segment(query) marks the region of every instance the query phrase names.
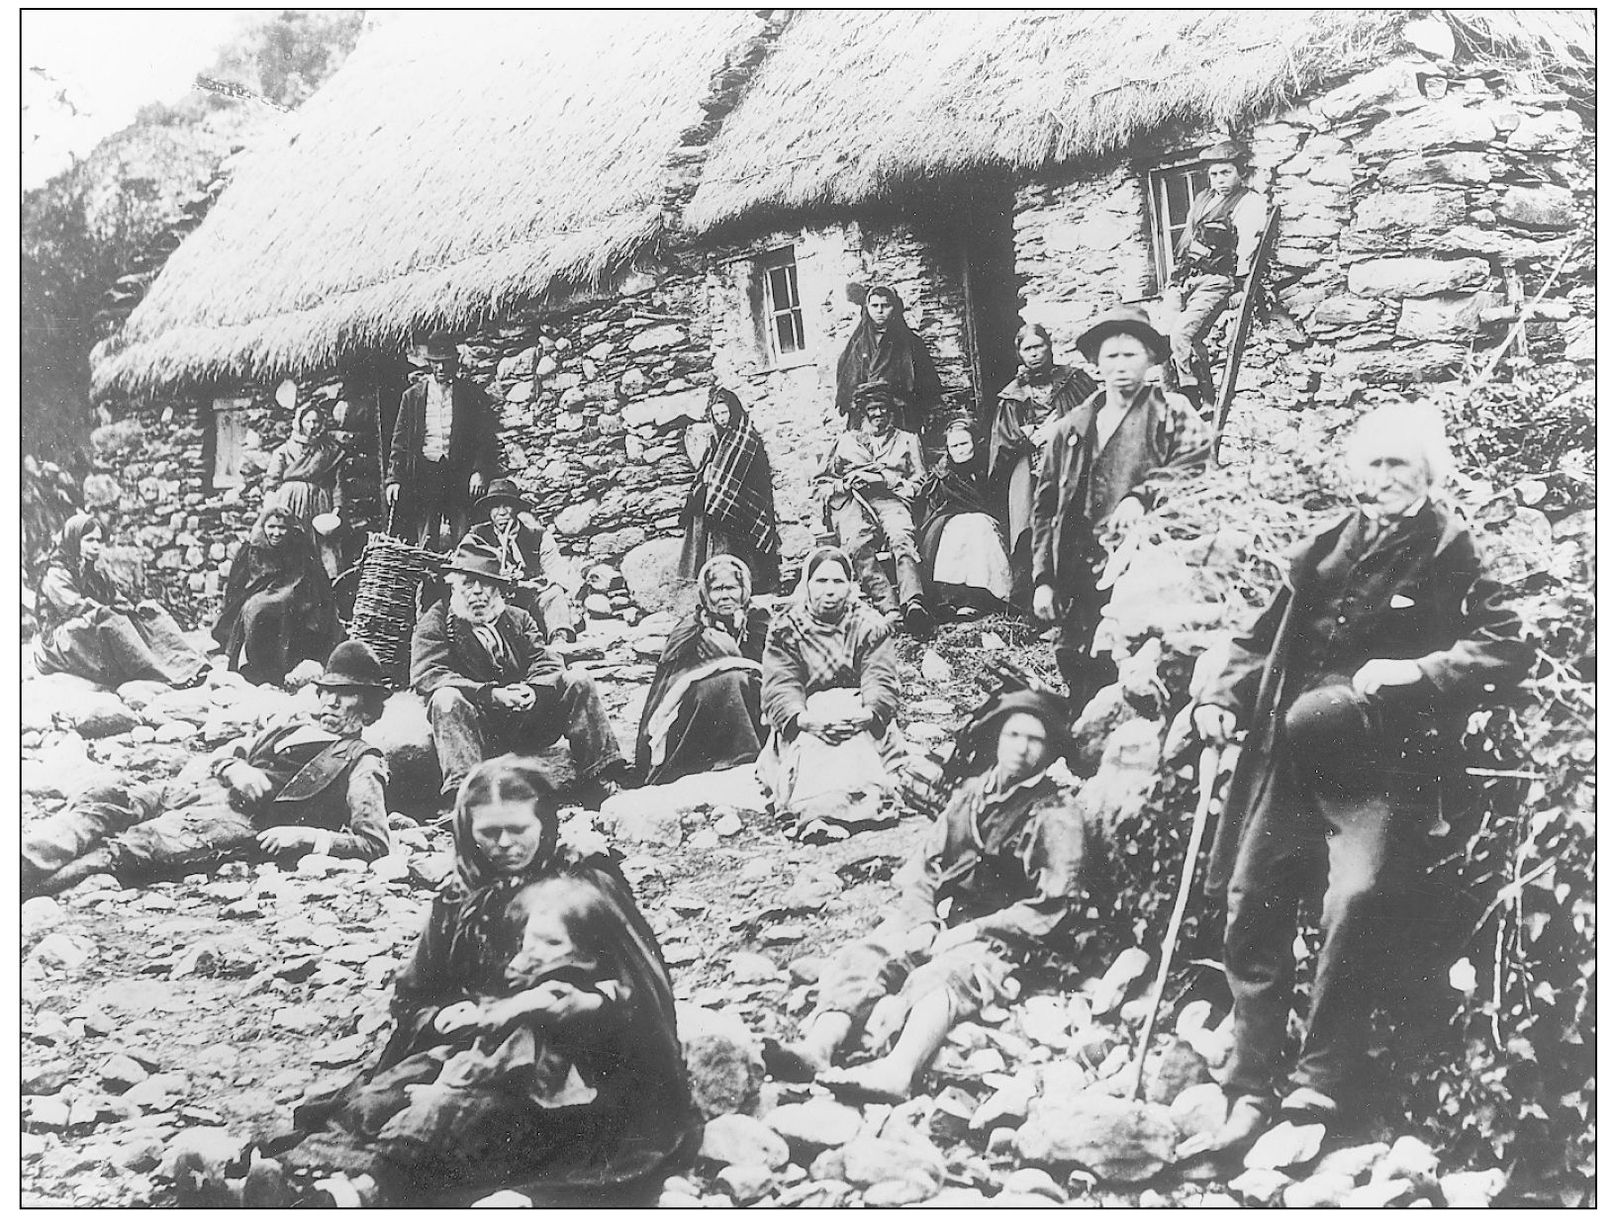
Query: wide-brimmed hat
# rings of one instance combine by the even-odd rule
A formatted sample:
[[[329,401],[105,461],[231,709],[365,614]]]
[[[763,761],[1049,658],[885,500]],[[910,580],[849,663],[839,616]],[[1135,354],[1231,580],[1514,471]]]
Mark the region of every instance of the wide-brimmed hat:
[[[498,555],[492,547],[473,537],[466,537],[457,547],[444,569],[446,574],[456,573],[493,580],[507,587],[513,586],[518,579],[504,570]]]
[[[500,504],[511,504],[523,511],[532,511],[531,506],[514,482],[507,478],[498,478],[489,483],[484,494],[475,504],[475,510],[478,515],[485,515],[494,506]]]
[[[895,386],[884,380],[875,380],[860,384],[854,391],[854,401],[860,405],[876,402],[881,402],[894,406],[900,405],[902,399],[899,391]]]
[[[422,356],[427,359],[458,359],[459,355],[457,343],[450,333],[435,333],[429,337],[422,348]]]
[[[330,655],[323,674],[315,680],[317,686],[333,689],[339,688],[384,690],[390,688],[390,683],[375,653],[362,641],[351,639],[338,644]]]
[[[1090,363],[1096,365],[1098,348],[1104,340],[1116,335],[1132,335],[1145,343],[1157,361],[1170,349],[1167,340],[1153,325],[1146,311],[1142,307],[1122,306],[1111,310],[1100,317],[1079,336],[1076,342],[1077,348]]]
[[[1231,163],[1238,166],[1247,166],[1251,157],[1250,149],[1241,143],[1233,141],[1224,141],[1213,145],[1204,151],[1201,156],[1202,160],[1207,163]]]
[[[1047,763],[1051,764],[1066,755],[1070,747],[1071,719],[1068,702],[1062,696],[1050,691],[1029,688],[1002,692],[979,712],[972,724],[971,734],[978,740],[992,730],[1001,730],[1003,722],[1011,715],[1023,713],[1037,717],[1044,725],[1047,749]],[[980,743],[982,750],[988,749],[984,743]]]

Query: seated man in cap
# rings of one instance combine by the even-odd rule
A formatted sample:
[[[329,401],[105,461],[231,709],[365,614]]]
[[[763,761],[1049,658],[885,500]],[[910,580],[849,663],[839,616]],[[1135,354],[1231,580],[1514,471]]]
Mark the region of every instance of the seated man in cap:
[[[834,528],[840,544],[856,565],[865,597],[881,612],[893,620],[900,616],[910,635],[925,636],[932,623],[925,604],[920,562],[910,504],[926,473],[918,436],[895,427],[896,395],[888,385],[876,383],[859,387],[856,404],[861,426],[844,431],[830,448],[818,478],[824,504],[824,520]],[[895,596],[877,557],[882,541],[894,557],[898,592]]]
[[[472,382],[458,378],[458,348],[451,337],[437,333],[424,346],[430,375],[409,385],[402,395],[390,442],[385,498],[395,517],[398,536],[435,550],[460,541],[471,525],[471,502],[481,496],[488,481],[503,474],[496,412],[483,391]],[[441,533],[445,518],[449,527],[446,539]]]
[[[53,895],[96,873],[110,873],[127,882],[181,876],[233,859],[296,856],[312,852],[371,861],[392,851],[384,798],[387,767],[381,751],[361,738],[362,728],[379,718],[388,688],[380,662],[363,642],[349,641],[337,645],[316,685],[319,706],[314,714],[274,723],[256,737],[230,743],[214,757],[202,782],[184,775],[173,781],[89,789],[61,812],[25,832],[22,851],[22,888],[25,895]]]
[[[493,549],[506,573],[518,578],[513,601],[537,620],[548,638],[575,640],[580,621],[562,580],[570,572],[549,528],[539,521],[514,482],[506,477],[493,480],[474,509],[481,520],[470,530],[470,537]]]
[[[1099,371],[1104,386],[1058,421],[1044,447],[1033,500],[1033,611],[1040,620],[1057,623],[1056,661],[1070,691],[1072,711],[1077,714],[1098,689],[1113,679],[1113,664],[1093,658],[1091,648],[1106,596],[1098,587],[1105,556],[1101,538],[1123,532],[1156,501],[1162,471],[1195,469],[1209,457],[1209,431],[1185,399],[1148,382],[1149,368],[1165,355],[1165,342],[1142,309],[1122,307],[1102,317],[1078,338],[1077,347]]]
[[[765,1045],[765,1059],[777,1079],[818,1081],[862,1098],[905,1100],[953,1027],[991,1003],[1013,998],[1009,983],[1021,969],[1042,966],[1076,914],[1086,845],[1084,820],[1047,771],[1066,751],[1070,713],[1060,698],[1048,692],[1021,690],[1002,694],[960,735],[960,762],[979,771],[960,780],[921,848],[898,875],[901,895],[871,937],[842,948],[824,961],[816,1005],[798,1042]],[[890,1052],[865,1066],[826,1071],[835,1055],[861,1036],[868,1051],[877,1051],[895,1034]]]
[[[425,700],[443,781],[443,808],[450,810],[460,784],[471,768],[499,752],[532,753],[566,735],[575,771],[586,797],[594,804],[616,791],[626,765],[596,686],[582,668],[566,668],[550,650],[534,617],[506,600],[515,584],[491,548],[474,538],[463,541],[446,569],[450,592],[420,617],[412,638],[411,684]]]
[[[1249,151],[1235,142],[1222,142],[1205,151],[1209,186],[1195,196],[1174,254],[1173,280],[1178,284],[1178,321],[1171,335],[1174,376],[1198,405],[1215,397],[1209,355],[1203,341],[1237,290],[1245,285],[1266,219],[1266,209],[1261,197],[1245,185],[1249,175]]]
[[[1244,1147],[1265,1128],[1276,1110],[1294,985],[1297,908],[1323,886],[1320,943],[1304,1040],[1280,1107],[1291,1119],[1337,1119],[1366,1070],[1369,1016],[1387,983],[1408,963],[1406,946],[1419,874],[1462,782],[1460,740],[1470,711],[1526,675],[1533,657],[1466,529],[1429,496],[1446,456],[1438,420],[1405,405],[1372,410],[1359,422],[1348,455],[1361,507],[1300,546],[1274,603],[1234,645],[1225,670],[1202,696],[1193,716],[1201,737],[1220,743],[1242,724],[1250,730],[1226,799],[1212,854],[1208,890],[1227,893],[1225,968],[1233,996],[1234,1043],[1224,1083],[1233,1101],[1225,1127],[1184,1142],[1183,1154]]]

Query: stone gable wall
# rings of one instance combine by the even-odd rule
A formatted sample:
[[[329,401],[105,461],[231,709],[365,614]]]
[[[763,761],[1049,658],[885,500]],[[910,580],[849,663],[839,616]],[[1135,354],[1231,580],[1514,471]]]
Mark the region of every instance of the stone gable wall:
[[[1453,80],[1444,98],[1424,97],[1416,77],[1428,64],[1411,56],[1372,70],[1256,126],[1251,134],[1255,188],[1277,203],[1284,213],[1270,276],[1278,307],[1254,321],[1227,435],[1233,447],[1298,441],[1293,412],[1322,407],[1314,421],[1330,421],[1345,404],[1459,375],[1467,361],[1501,344],[1524,301],[1535,297],[1567,245],[1590,236],[1594,185],[1593,137],[1562,94],[1530,93],[1522,81]],[[1025,317],[1049,326],[1061,361],[1077,361],[1072,344],[1088,317],[1121,301],[1141,303],[1166,333],[1177,316],[1174,298],[1151,295],[1143,191],[1147,159],[1099,174],[1029,183],[1016,193],[1016,239]],[[1591,358],[1592,265],[1590,255],[1566,268],[1524,332],[1531,354]],[[1177,150],[1209,144],[1223,135],[1206,131],[1184,137]]]

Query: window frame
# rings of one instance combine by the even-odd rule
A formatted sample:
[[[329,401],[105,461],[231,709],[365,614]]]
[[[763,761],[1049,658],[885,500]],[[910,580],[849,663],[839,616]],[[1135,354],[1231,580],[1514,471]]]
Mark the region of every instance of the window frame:
[[[1195,196],[1208,186],[1208,169],[1202,155],[1198,152],[1160,159],[1145,170],[1145,190],[1153,270],[1159,287],[1169,286],[1175,269],[1175,252],[1176,240],[1186,226],[1189,209]],[[1169,205],[1168,180],[1173,175],[1185,176],[1189,188],[1187,202],[1180,224],[1173,226]]]
[[[761,332],[765,348],[764,358],[774,367],[802,361],[808,349],[805,331],[805,321],[799,283],[799,266],[793,244],[760,253],[754,263],[755,275],[761,286]],[[781,306],[775,296],[775,273],[786,272],[788,287],[793,292],[794,300]],[[782,318],[789,320],[793,328],[796,344],[792,349],[784,349],[779,325]]]
[[[210,488],[216,492],[242,488],[246,482],[240,467],[245,458],[245,448],[239,442],[251,428],[250,415],[256,404],[251,396],[213,397],[207,407],[208,429],[206,433],[207,454],[206,461]],[[227,437],[232,443],[231,447],[220,447]],[[225,422],[232,424],[232,430],[223,430]]]

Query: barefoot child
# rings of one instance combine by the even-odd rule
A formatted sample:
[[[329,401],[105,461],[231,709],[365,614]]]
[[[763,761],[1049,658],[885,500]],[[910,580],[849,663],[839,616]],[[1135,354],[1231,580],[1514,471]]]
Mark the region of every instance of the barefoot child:
[[[987,770],[959,784],[924,845],[899,875],[902,892],[889,917],[868,939],[845,946],[825,962],[815,1008],[799,1041],[768,1046],[769,1069],[781,1079],[811,1079],[864,1098],[904,1100],[954,1025],[1008,996],[1007,983],[1021,968],[1044,961],[1043,953],[1065,928],[1079,898],[1085,839],[1082,820],[1046,770],[1065,753],[1069,717],[1062,699],[1049,693],[1023,690],[1004,694],[984,711],[966,736],[989,748]],[[876,1050],[895,1033],[890,1053],[868,1064],[843,1070],[827,1069],[835,1057],[861,1035],[866,1049]]]

